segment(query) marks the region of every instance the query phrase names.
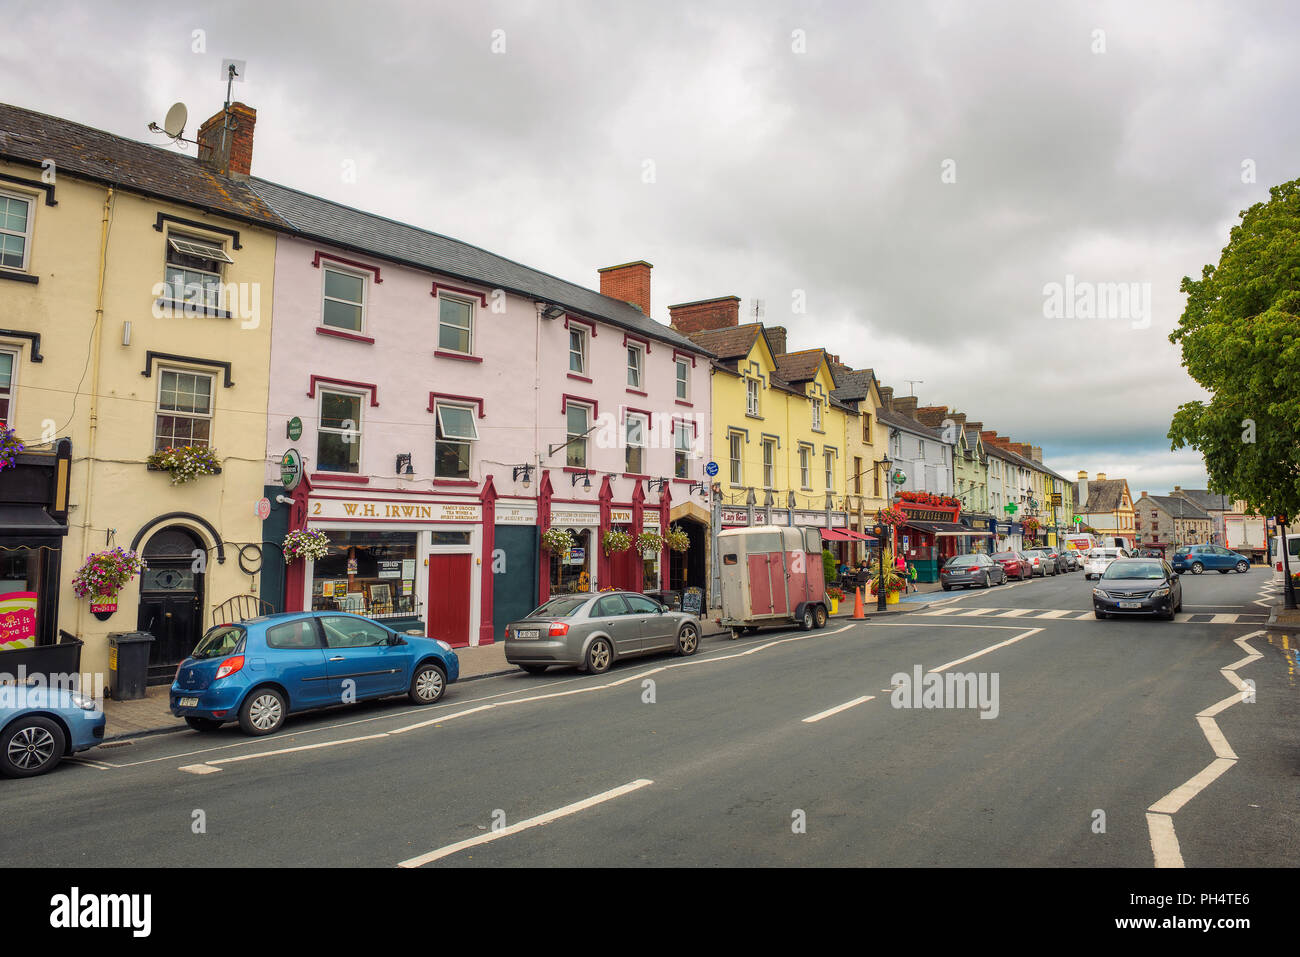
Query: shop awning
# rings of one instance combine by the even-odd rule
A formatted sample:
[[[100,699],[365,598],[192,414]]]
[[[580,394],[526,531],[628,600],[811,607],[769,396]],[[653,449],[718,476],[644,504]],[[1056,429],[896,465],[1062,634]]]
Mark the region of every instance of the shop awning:
[[[986,530],[980,531],[971,529],[958,523],[931,521],[912,521],[906,523],[906,527],[914,528],[937,537],[958,537],[963,536],[986,537],[992,534]]]
[[[35,535],[48,536],[67,536],[67,527],[53,520],[44,508],[38,505],[0,505],[0,536],[18,537]]]
[[[854,541],[845,531],[832,528],[825,528],[821,530],[821,536],[824,541]]]

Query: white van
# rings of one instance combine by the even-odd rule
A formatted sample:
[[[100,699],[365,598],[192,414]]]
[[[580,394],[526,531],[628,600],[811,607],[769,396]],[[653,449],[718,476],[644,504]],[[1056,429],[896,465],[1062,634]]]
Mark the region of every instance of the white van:
[[[1288,533],[1286,537],[1288,550],[1287,558],[1289,569],[1292,575],[1300,573],[1300,533]],[[1275,534],[1270,543],[1271,554],[1274,570],[1274,581],[1278,583],[1284,583],[1281,538],[1280,534]]]
[[[1089,580],[1095,577],[1099,580],[1111,562],[1118,558],[1126,558],[1131,557],[1129,552],[1125,548],[1111,547],[1103,547],[1089,550],[1085,555],[1084,564],[1085,579]]]

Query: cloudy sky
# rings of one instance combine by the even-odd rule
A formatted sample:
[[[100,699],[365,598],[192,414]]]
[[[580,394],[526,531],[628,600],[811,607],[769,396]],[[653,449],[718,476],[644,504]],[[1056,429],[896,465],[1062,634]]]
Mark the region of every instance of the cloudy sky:
[[[1184,307],[1178,281],[1215,261],[1239,212],[1300,173],[1294,37],[1300,14],[1281,3],[994,3],[560,2],[162,3],[32,3],[4,15],[11,36],[0,71],[4,100],[146,141],[167,142],[144,128],[178,99],[190,106],[190,133],[223,102],[222,58],[248,62],[235,96],[257,109],[254,174],[459,238],[593,288],[598,267],[640,258],[654,263],[653,315],[666,322],[668,304],[734,293],[748,316],[760,300],[767,324],[787,326],[791,350],[822,345],[906,395],[958,409],[1017,440],[1043,446],[1048,464],[1072,479],[1077,469],[1128,477],[1134,494],[1206,484],[1199,454],[1170,452],[1165,434],[1174,407],[1199,395],[1166,337]],[[1136,282],[1137,298],[1091,318],[1078,298],[1045,316],[1052,283],[1079,295]]]

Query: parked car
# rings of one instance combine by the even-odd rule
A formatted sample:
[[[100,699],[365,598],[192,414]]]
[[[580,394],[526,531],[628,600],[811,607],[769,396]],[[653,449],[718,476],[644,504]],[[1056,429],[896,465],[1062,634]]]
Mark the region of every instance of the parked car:
[[[1060,556],[1066,561],[1066,571],[1078,571],[1081,567],[1078,552],[1072,549],[1066,548],[1059,549]]]
[[[1130,557],[1127,551],[1121,548],[1106,547],[1092,549],[1088,552],[1084,565],[1085,579],[1100,578],[1110,563],[1118,558],[1126,558]]]
[[[1221,546],[1202,544],[1203,545],[1180,546],[1175,549],[1171,563],[1174,571],[1181,572],[1189,571],[1193,574],[1200,575],[1206,570],[1216,570],[1225,575],[1234,570],[1241,574],[1249,572],[1251,563],[1249,557]]]
[[[400,634],[371,619],[336,611],[278,613],[211,628],[179,667],[170,690],[170,710],[196,730],[209,732],[235,720],[246,734],[263,735],[278,731],[289,714],[406,693],[417,705],[436,703],[459,675],[459,659],[446,641]]]
[[[1046,565],[1041,556],[1036,551],[1031,550],[1019,553],[1030,567],[1031,571],[1031,577],[1045,577],[1046,573]]]
[[[1046,549],[1031,549],[1026,553],[1036,559],[1041,567],[1041,571],[1044,576],[1054,576],[1060,571],[1056,560]]]
[[[1162,548],[1147,547],[1139,551],[1138,557],[1151,558],[1164,560],[1164,553]]]
[[[518,621],[510,623],[505,630],[505,659],[531,674],[543,673],[550,665],[569,665],[594,674],[604,673],[619,659],[670,650],[684,656],[694,655],[699,648],[700,630],[698,619],[692,614],[677,612],[637,592],[616,591],[565,595],[550,599]]]
[[[1013,577],[1020,581],[1032,578],[1034,573],[1032,564],[1026,557],[1015,551],[997,552],[991,556],[993,560],[1001,564],[1008,577]]]
[[[1095,618],[1104,619],[1112,615],[1153,615],[1172,621],[1182,606],[1182,590],[1179,577],[1170,564],[1162,560],[1143,558],[1118,558],[1110,562],[1093,591]]]
[[[1070,570],[1068,561],[1062,552],[1054,547],[1049,546],[1042,550],[1054,564],[1058,574],[1067,572]]]
[[[7,777],[31,777],[51,771],[66,756],[95,747],[103,740],[106,724],[104,712],[91,697],[42,682],[0,683],[0,774]]]
[[[1002,565],[983,553],[972,553],[952,557],[940,568],[940,581],[944,592],[959,586],[968,588],[975,585],[987,588],[994,584],[1004,584],[1007,580],[1007,574]]]

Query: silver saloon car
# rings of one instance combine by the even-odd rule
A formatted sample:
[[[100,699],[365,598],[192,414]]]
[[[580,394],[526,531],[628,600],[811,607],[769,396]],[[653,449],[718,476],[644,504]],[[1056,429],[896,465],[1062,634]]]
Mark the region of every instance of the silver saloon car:
[[[633,591],[567,594],[550,599],[527,616],[505,627],[505,659],[533,675],[543,672],[551,665],[577,666],[580,670],[600,674],[621,658],[672,650],[683,656],[693,655],[699,648],[700,626],[695,616],[671,610],[656,601]]]

